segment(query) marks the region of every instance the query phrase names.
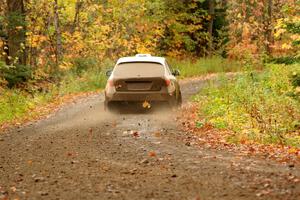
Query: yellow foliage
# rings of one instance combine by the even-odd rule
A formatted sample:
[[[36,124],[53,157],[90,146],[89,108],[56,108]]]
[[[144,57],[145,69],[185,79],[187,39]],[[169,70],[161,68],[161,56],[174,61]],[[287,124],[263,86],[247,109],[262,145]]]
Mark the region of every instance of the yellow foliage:
[[[282,36],[286,31],[286,29],[283,29],[281,28],[277,30],[274,35],[276,39],[277,38],[278,38]]]
[[[282,49],[286,49],[287,50],[292,49],[292,45],[287,43],[283,43],[285,44],[282,44]]]
[[[68,70],[72,68],[73,66],[74,65],[70,62],[62,62],[59,66],[60,69],[63,70],[67,71]]]

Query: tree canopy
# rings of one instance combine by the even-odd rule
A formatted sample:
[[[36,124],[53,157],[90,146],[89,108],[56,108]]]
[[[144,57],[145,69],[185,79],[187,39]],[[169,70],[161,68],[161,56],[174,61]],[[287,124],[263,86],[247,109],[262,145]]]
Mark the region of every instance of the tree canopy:
[[[300,9],[300,0],[185,0],[179,1],[173,0],[55,0],[1,0],[0,9],[0,46],[1,52],[0,60],[1,64],[0,73],[2,81],[7,71],[4,66],[22,66],[8,70],[13,74],[22,74],[23,79],[27,79],[26,75],[28,71],[48,74],[59,73],[72,68],[76,59],[93,58],[102,61],[106,59],[115,59],[121,56],[130,55],[138,53],[149,53],[179,58],[186,57],[202,57],[217,54],[234,59],[242,59],[261,60],[264,55],[271,57],[290,55],[295,58],[299,57],[299,49],[300,37],[299,33]]]

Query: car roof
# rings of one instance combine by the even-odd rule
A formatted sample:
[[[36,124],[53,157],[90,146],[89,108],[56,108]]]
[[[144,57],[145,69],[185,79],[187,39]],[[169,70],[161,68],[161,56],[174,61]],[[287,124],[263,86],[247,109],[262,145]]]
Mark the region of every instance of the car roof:
[[[124,57],[120,58],[117,62],[117,65],[121,63],[138,62],[152,62],[159,63],[163,65],[165,65],[165,60],[167,60],[163,57],[158,57],[152,56],[148,54],[137,54],[136,56],[132,57]]]

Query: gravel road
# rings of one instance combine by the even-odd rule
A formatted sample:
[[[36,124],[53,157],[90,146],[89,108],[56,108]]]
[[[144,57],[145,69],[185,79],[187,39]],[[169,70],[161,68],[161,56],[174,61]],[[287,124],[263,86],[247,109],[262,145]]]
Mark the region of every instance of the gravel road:
[[[48,119],[23,127],[13,129],[6,133],[0,133],[0,199],[19,199],[71,199],[126,199],[131,200],[154,199],[181,200],[232,199],[300,199],[300,187],[299,183],[300,169],[297,165],[290,167],[268,160],[263,160],[259,158],[242,156],[237,153],[213,150],[202,147],[190,145],[186,141],[193,136],[179,130],[178,125],[175,120],[176,114],[172,112],[167,112],[157,109],[150,113],[125,113],[117,115],[108,114],[103,109],[103,95],[101,94],[81,100],[75,104],[66,106]],[[199,91],[205,82],[201,80],[184,81],[181,86],[184,98],[184,104],[188,102],[189,96]]]

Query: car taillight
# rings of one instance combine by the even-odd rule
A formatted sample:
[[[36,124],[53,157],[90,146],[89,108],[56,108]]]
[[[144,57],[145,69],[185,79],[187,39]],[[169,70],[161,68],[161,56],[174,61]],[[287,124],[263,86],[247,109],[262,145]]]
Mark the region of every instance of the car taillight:
[[[171,82],[169,79],[165,79],[166,86],[168,86],[172,83]]]
[[[109,79],[108,81],[108,85],[111,87],[114,87],[114,80],[113,79]]]

